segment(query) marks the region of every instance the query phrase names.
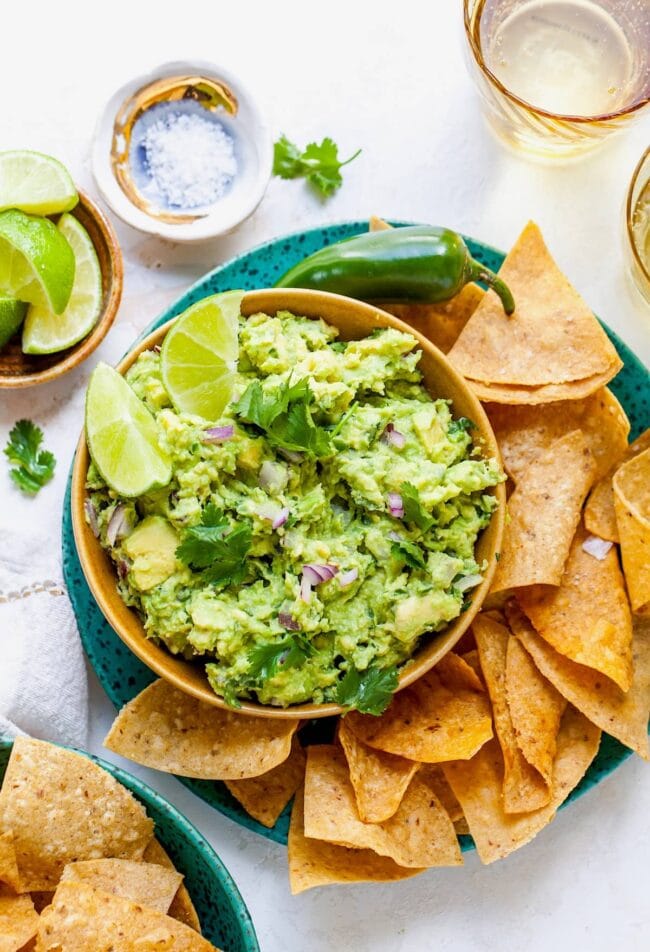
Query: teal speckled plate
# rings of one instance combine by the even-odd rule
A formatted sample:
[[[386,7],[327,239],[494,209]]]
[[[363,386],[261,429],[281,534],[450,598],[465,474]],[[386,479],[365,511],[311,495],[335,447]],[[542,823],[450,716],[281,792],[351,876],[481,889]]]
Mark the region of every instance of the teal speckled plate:
[[[154,680],[155,675],[129,651],[105,620],[88,589],[77,555],[72,530],[68,484],[63,519],[63,566],[67,588],[75,611],[84,648],[107,694],[118,709]],[[367,230],[367,221],[355,221],[312,229],[273,240],[220,266],[202,278],[186,292],[144,332],[143,337],[205,296],[234,288],[254,289],[272,286],[287,269],[321,247]],[[622,341],[605,326],[607,332],[624,362],[624,368],[610,386],[630,417],[633,438],[650,424],[650,373]],[[242,825],[280,843],[287,843],[289,809],[285,810],[273,829],[269,830],[248,816],[222,783],[178,778],[190,789],[220,812]],[[568,801],[575,799],[613,770],[630,755],[630,751],[612,738],[604,735],[598,756]],[[504,258],[503,253],[478,241],[466,238],[472,255],[491,269],[498,270]],[[464,849],[474,845],[470,837],[460,837]]]
[[[228,871],[204,837],[168,802],[145,783],[117,767],[97,757],[78,751],[96,762],[133,793],[144,806],[148,815],[155,822],[155,835],[169,855],[178,871],[183,874],[185,884],[191,896],[201,923],[203,935],[224,952],[259,952],[259,946],[249,911]],[[0,739],[0,786],[4,777],[13,742]]]

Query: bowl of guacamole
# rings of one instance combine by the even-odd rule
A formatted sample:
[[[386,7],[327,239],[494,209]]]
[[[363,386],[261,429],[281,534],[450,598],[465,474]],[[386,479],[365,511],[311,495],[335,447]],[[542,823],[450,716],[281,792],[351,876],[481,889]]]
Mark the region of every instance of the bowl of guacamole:
[[[397,319],[375,307],[335,295],[301,290],[250,291],[243,298],[236,380],[231,400],[218,421],[177,413],[162,382],[159,347],[171,324],[165,325],[141,342],[117,368],[155,418],[161,445],[173,464],[170,484],[138,498],[121,498],[104,482],[81,437],[73,472],[73,522],[81,563],[96,601],[117,633],[153,671],[204,700],[257,715],[314,717],[351,709],[380,714],[394,692],[430,669],[463,635],[487,594],[503,532],[505,494],[497,444],[481,405],[441,353],[431,343]]]

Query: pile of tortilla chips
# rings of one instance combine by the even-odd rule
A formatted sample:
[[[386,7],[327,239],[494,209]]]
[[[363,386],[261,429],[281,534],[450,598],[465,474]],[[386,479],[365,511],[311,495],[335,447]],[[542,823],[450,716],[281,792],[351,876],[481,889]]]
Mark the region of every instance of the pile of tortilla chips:
[[[537,227],[529,224],[501,268],[518,304],[513,316],[506,317],[496,296],[471,285],[445,305],[389,306],[446,351],[484,403],[501,449],[510,489],[506,530],[490,596],[459,646],[417,682],[397,693],[381,717],[351,712],[338,720],[329,743],[301,747],[297,719],[252,718],[201,703],[158,680],[121,711],[105,743],[113,750],[140,763],[187,776],[222,780],[251,815],[270,828],[294,796],[289,835],[289,872],[293,893],[324,884],[407,879],[432,866],[461,865],[458,834],[470,832],[482,861],[490,864],[526,844],[548,823],[584,775],[598,751],[602,730],[647,760],[650,707],[650,430],[628,447],[630,425],[620,404],[605,385],[622,366],[600,325],[550,257]]]
[[[15,741],[0,792],[0,949],[10,952],[35,948],[36,952],[72,952],[111,948],[118,952],[149,948],[171,948],[193,952],[209,952],[216,948],[201,936],[199,921],[191,899],[168,855],[154,837],[154,825],[133,795],[106,771],[86,757],[42,741],[21,737]]]

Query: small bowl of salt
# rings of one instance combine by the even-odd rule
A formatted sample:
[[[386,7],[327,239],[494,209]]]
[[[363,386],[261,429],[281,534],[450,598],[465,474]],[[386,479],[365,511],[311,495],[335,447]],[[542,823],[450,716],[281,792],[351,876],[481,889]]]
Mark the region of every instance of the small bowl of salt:
[[[272,137],[256,103],[242,82],[225,68],[202,61],[180,61],[165,64],[125,84],[110,99],[100,119],[93,144],[92,163],[96,183],[106,202],[123,221],[138,229],[173,241],[188,242],[205,240],[229,232],[254,212],[263,196],[271,175],[273,156]]]

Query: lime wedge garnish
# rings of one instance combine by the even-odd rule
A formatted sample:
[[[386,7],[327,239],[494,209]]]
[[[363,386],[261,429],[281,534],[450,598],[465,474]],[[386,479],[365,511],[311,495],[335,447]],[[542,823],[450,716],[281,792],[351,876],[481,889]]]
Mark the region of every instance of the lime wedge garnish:
[[[25,353],[38,354],[54,353],[72,346],[88,335],[97,321],[102,307],[102,283],[100,267],[92,241],[83,226],[71,214],[63,214],[58,223],[58,229],[71,245],[75,260],[75,275],[70,299],[64,311],[58,315],[49,308],[36,305],[30,307],[23,331],[22,348]]]
[[[25,303],[11,298],[5,298],[0,295],[0,349],[6,344],[19,328],[25,317],[27,306]]]
[[[238,355],[238,320],[243,291],[231,291],[205,298],[180,315],[163,342],[161,356],[161,368],[163,383],[176,409],[180,412],[196,415],[208,421],[218,420],[232,396]]]
[[[71,177],[63,165],[54,158],[37,152],[26,150],[0,151],[0,211],[9,208],[15,208],[31,214],[47,215],[71,210],[78,203],[78,195]]]
[[[121,496],[135,497],[168,484],[171,478],[171,464],[167,455],[160,449],[158,427],[153,416],[118,372],[106,364],[100,363],[91,374],[86,397],[86,436],[90,453],[105,482]]]
[[[0,291],[11,297],[30,303],[47,307],[59,314],[66,308],[71,293],[75,271],[75,257],[69,242],[49,219],[30,216],[18,210],[13,209],[0,212]]]

